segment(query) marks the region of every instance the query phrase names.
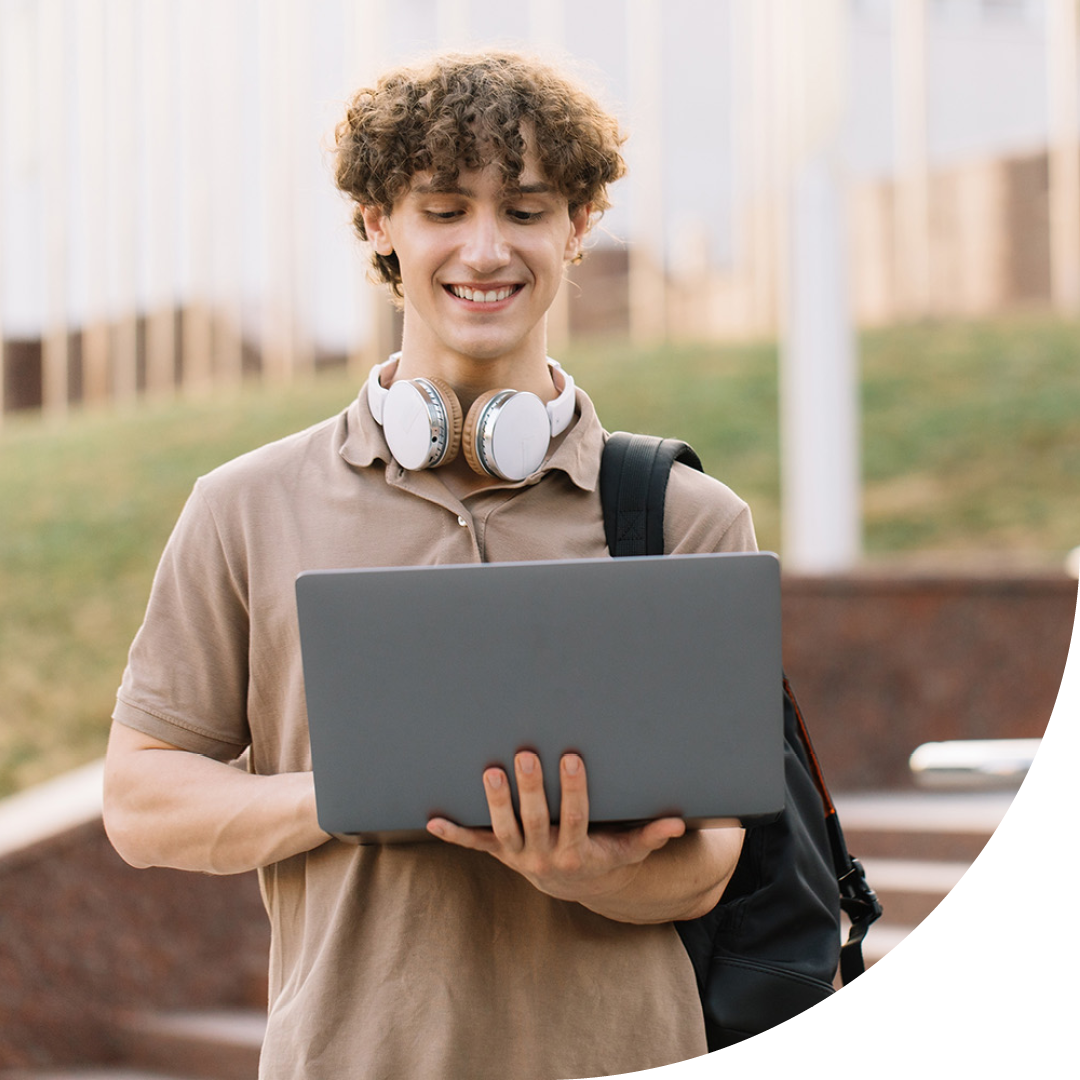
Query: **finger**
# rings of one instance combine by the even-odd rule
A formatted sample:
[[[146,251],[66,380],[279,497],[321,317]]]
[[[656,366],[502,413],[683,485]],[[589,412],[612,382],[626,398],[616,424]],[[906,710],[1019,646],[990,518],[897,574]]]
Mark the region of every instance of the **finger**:
[[[525,843],[531,846],[542,848],[549,846],[551,829],[550,813],[543,784],[543,774],[539,757],[531,751],[522,751],[515,756],[515,773],[518,789],[521,825]]]
[[[490,830],[465,828],[443,818],[433,818],[427,822],[426,829],[431,835],[449,843],[469,849],[492,853],[498,848],[499,842]]]
[[[504,847],[513,852],[519,852],[525,843],[514,810],[509,782],[505,772],[500,768],[488,768],[483,775],[484,785],[494,836]]]
[[[587,784],[584,763],[579,755],[573,753],[563,754],[560,764],[561,793],[559,837],[560,843],[578,843],[587,835],[589,820],[589,808]]]

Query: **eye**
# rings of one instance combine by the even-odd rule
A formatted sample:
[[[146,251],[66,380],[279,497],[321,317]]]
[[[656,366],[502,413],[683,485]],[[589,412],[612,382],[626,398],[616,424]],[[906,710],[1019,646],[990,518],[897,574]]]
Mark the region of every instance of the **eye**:
[[[454,209],[450,210],[429,210],[425,211],[425,216],[431,220],[439,222],[447,222],[455,220],[461,214],[461,210]]]
[[[509,209],[508,214],[514,221],[522,223],[528,223],[538,221],[543,217],[543,211],[530,211],[519,209]]]

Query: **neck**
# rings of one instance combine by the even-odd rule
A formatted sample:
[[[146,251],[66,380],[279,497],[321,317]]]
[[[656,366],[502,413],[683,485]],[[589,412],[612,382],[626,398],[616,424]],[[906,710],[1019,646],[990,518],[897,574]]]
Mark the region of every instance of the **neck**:
[[[438,344],[419,340],[419,336],[410,334],[407,319],[402,341],[401,356],[393,380],[422,377],[439,378],[451,387],[465,412],[481,394],[490,390],[507,388],[520,391],[529,391],[546,403],[558,396],[547,361],[545,334],[514,352],[490,356],[462,353]]]

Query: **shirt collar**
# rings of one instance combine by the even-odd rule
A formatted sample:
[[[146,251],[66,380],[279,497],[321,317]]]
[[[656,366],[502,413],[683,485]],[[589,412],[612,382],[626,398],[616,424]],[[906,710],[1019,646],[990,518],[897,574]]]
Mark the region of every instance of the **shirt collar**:
[[[344,461],[355,467],[370,467],[377,459],[389,463],[392,458],[381,427],[372,415],[367,400],[367,383],[365,382],[358,395],[345,412],[345,436],[339,451]]]
[[[576,419],[556,449],[533,476],[521,482],[521,486],[534,483],[546,473],[555,470],[563,471],[577,487],[590,492],[597,488],[604,434],[592,402],[580,387],[576,391]],[[360,468],[369,467],[378,459],[388,464],[393,460],[380,425],[375,420],[367,404],[366,385],[345,412],[345,435],[339,450],[341,456],[349,465]]]

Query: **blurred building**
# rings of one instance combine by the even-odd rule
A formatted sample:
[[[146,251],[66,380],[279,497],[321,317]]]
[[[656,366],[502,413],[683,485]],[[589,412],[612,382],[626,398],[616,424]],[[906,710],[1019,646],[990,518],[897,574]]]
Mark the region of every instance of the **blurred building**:
[[[330,134],[350,92],[385,65],[440,46],[520,45],[573,61],[627,122],[631,170],[597,236],[582,299],[562,311],[554,332],[734,337],[776,333],[784,309],[785,186],[790,178],[791,70],[799,63],[789,0],[546,0],[494,6],[469,0],[147,0],[0,0],[0,323],[5,411],[40,403],[61,412],[70,400],[118,398],[237,380],[252,370],[280,378],[350,356],[365,360],[386,344],[385,305],[365,283],[364,256],[350,234],[348,209],[333,188],[327,154]],[[843,108],[836,114],[848,213],[853,311],[862,324],[932,313],[974,315],[1021,303],[1048,303],[1051,297],[1049,23],[1060,0],[843,0],[842,39],[814,57],[811,86],[838,86]],[[1076,70],[1072,70],[1072,135],[1075,140]]]

